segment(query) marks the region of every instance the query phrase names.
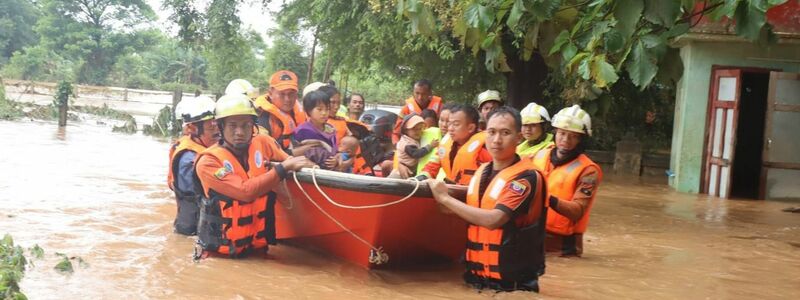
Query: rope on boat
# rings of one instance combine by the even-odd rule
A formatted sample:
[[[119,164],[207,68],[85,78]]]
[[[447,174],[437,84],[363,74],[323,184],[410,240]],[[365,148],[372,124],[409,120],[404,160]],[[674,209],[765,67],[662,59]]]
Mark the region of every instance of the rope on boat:
[[[389,258],[388,254],[383,251],[382,247],[376,247],[349,229],[327,212],[311,198],[309,194],[303,189],[297,177],[296,172],[293,172],[294,180],[298,188],[315,207],[332,221],[359,241],[370,247],[369,262],[373,264],[378,265],[383,264],[388,262]]]
[[[312,175],[312,180],[316,188],[321,195],[332,204],[336,206],[341,208],[354,209],[359,209],[382,208],[401,203],[409,199],[416,193],[420,186],[420,181],[413,177],[408,179],[415,182],[415,186],[411,193],[404,197],[398,200],[387,203],[382,204],[359,206],[353,206],[341,204],[337,202],[332,199],[322,190],[318,184],[316,179],[316,175],[315,171],[320,167],[314,166],[311,171]]]

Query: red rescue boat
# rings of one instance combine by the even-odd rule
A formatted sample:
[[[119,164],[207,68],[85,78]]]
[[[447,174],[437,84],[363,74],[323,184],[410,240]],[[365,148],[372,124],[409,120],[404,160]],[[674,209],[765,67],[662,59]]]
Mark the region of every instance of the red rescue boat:
[[[457,216],[441,212],[426,184],[413,181],[357,175],[314,169],[305,169],[286,178],[286,190],[278,192],[278,204],[276,208],[276,233],[279,240],[303,246],[309,246],[368,268],[381,268],[446,260],[455,261],[463,254],[466,237],[466,223]],[[463,200],[467,188],[460,186],[449,186],[451,195]]]

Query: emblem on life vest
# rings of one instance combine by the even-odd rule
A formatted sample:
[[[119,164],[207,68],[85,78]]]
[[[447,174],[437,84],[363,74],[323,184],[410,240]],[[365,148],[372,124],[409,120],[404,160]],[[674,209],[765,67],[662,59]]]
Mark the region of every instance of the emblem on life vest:
[[[233,167],[229,160],[225,160],[224,162],[223,160],[223,165],[226,171],[231,172],[233,172]]]
[[[478,147],[480,143],[478,142],[480,141],[473,141],[469,146],[467,150],[470,152],[474,152]]]

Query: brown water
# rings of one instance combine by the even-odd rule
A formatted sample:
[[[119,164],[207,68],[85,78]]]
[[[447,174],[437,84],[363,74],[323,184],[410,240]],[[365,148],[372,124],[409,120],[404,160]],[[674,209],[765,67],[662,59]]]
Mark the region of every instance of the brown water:
[[[197,264],[189,259],[194,239],[173,234],[171,226],[174,209],[172,194],[164,184],[168,143],[147,137],[112,134],[106,126],[72,125],[61,131],[52,123],[24,122],[0,122],[0,140],[7,142],[0,155],[0,234],[8,232],[23,246],[41,245],[46,251],[45,259],[35,260],[22,282],[23,291],[32,299],[102,298],[106,299],[173,298],[246,299],[327,298],[367,299],[384,298],[445,298],[449,299],[500,298],[504,299],[543,298],[639,299],[714,298],[800,299],[800,214],[784,213],[779,209],[799,203],[725,200],[677,193],[662,185],[629,183],[622,180],[603,182],[594,210],[583,259],[548,258],[547,274],[541,279],[542,293],[477,293],[460,283],[461,267],[456,264],[398,271],[368,271],[319,253],[282,245],[271,249],[271,259],[256,258],[243,260],[209,259]],[[58,261],[54,251],[82,257],[89,266],[77,266],[73,275],[61,275],[52,268]]]

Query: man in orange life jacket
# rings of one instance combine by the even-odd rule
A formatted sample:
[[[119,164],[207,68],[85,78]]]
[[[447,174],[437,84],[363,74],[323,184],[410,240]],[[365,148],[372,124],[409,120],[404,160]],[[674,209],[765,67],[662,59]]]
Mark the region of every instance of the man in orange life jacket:
[[[195,98],[188,98],[177,104],[175,109],[176,117],[182,119],[188,133],[177,140],[173,145],[170,150],[168,177],[168,185],[175,193],[177,204],[177,213],[174,222],[174,232],[185,235],[196,235],[200,206],[200,194],[195,187],[194,177],[195,173],[194,163],[196,155],[200,153],[210,146],[216,143],[219,137],[219,130],[214,120],[215,101],[205,96],[200,96]]]
[[[484,132],[478,131],[479,114],[474,107],[466,105],[454,105],[450,111],[448,126],[448,135],[441,140],[435,156],[433,156],[416,178],[420,180],[431,178],[436,178],[440,169],[445,172],[445,182],[462,185],[467,185],[481,163],[491,162],[492,158],[484,144],[486,136]]]
[[[318,141],[309,141],[309,144],[294,145],[292,141],[292,133],[296,127],[306,121],[306,114],[302,110],[301,106],[297,103],[298,95],[298,88],[297,77],[293,72],[286,70],[280,70],[273,74],[270,79],[270,86],[268,94],[257,97],[254,103],[258,111],[257,123],[260,127],[262,132],[266,132],[277,141],[284,151],[295,156],[301,156],[307,148],[320,145]]]
[[[521,137],[521,117],[515,109],[508,107],[503,107],[491,112],[488,118],[486,144],[492,157],[492,162],[483,164],[470,182],[465,203],[448,195],[448,189],[442,181],[427,180],[437,202],[469,223],[467,235],[468,239],[465,256],[466,263],[465,282],[479,289],[488,288],[503,291],[525,290],[539,292],[538,277],[544,273],[545,267],[544,244],[547,209],[545,182],[541,173],[535,170],[528,160],[522,160],[516,153],[516,146]]]
[[[443,100],[438,96],[434,96],[432,92],[432,83],[426,79],[417,80],[412,86],[413,90],[413,96],[405,100],[404,106],[401,109],[392,134],[393,143],[397,143],[401,135],[401,129],[400,124],[405,116],[415,112],[417,115],[421,115],[424,109],[429,109],[434,111],[438,115],[441,111],[443,104]]]
[[[266,135],[255,134],[255,123],[256,113],[250,100],[245,95],[225,95],[216,102],[215,114],[222,133],[220,143],[207,149],[198,156],[196,167],[197,177],[202,186],[203,194],[198,232],[198,245],[202,252],[195,254],[197,258],[204,257],[210,254],[220,254],[231,257],[239,257],[256,250],[266,252],[268,245],[275,243],[274,212],[275,194],[270,192],[287,176],[287,172],[314,165],[304,157],[291,157],[281,150],[274,139]],[[270,161],[282,161],[271,168]]]
[[[602,176],[602,169],[584,154],[586,140],[591,134],[591,120],[589,115],[577,105],[573,105],[558,112],[552,119],[552,125],[555,129],[555,147],[541,150],[533,157],[533,165],[546,176],[550,196],[549,205],[552,210],[547,217],[547,236],[546,243],[547,251],[560,252],[562,256],[581,256],[583,251],[583,235],[587,227],[590,213]]]

